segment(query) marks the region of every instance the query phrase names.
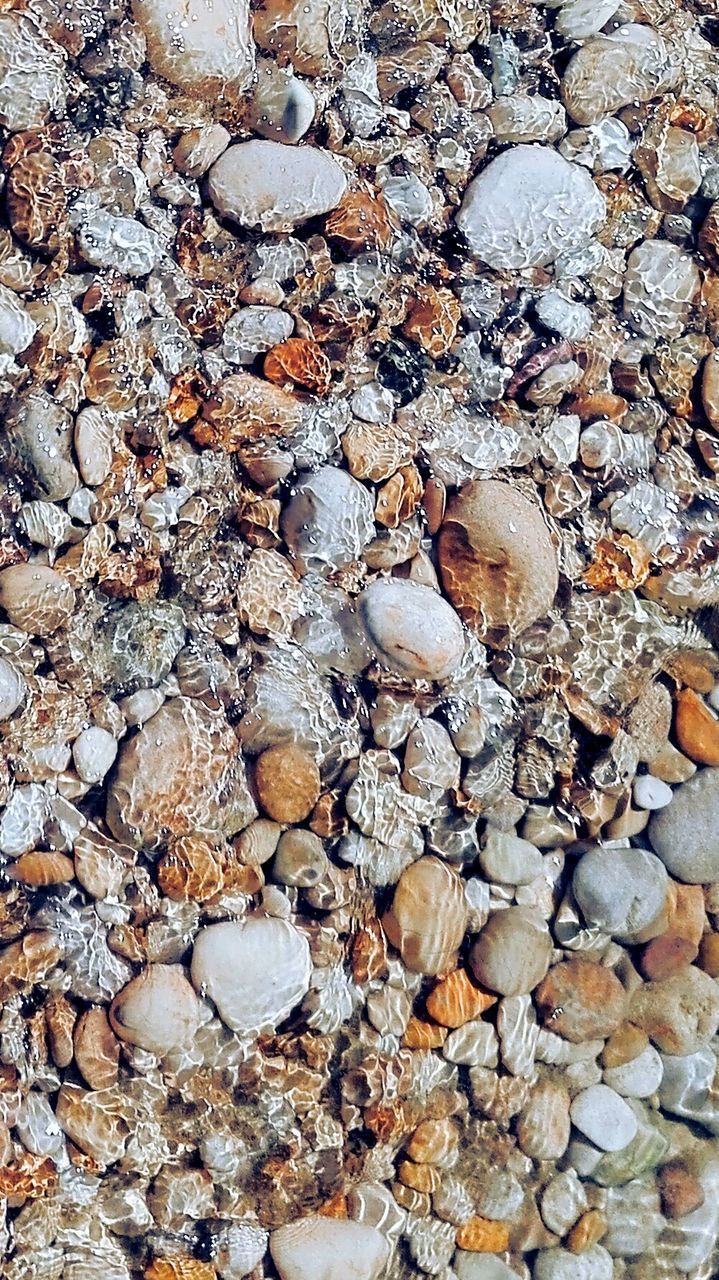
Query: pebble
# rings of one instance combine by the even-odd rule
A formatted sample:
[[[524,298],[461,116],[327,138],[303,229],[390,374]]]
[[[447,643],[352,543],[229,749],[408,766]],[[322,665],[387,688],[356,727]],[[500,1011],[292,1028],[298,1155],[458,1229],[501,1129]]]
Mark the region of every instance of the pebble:
[[[613,1280],[614,1268],[612,1257],[601,1245],[595,1245],[584,1253],[578,1255],[569,1250],[558,1248],[540,1250],[537,1254],[533,1270],[533,1280]]]
[[[9,719],[18,709],[24,700],[26,693],[26,684],[18,670],[5,657],[0,657],[0,721]]]
[[[282,533],[300,573],[316,572],[327,573],[343,567],[360,557],[363,550],[374,535],[373,501],[368,488],[345,471],[327,466],[312,474],[301,476],[289,502],[283,512],[281,525]]]
[[[643,976],[650,980],[664,980],[678,973],[697,958],[698,946],[687,938],[669,932],[652,940],[645,948],[641,957],[640,966]]]
[[[69,582],[56,570],[39,562],[13,565],[0,571],[0,605],[13,625],[33,635],[42,636],[50,635],[69,620],[75,606],[75,593]]]
[[[396,887],[391,907],[382,918],[383,927],[389,940],[400,952],[405,965],[413,972],[431,975],[442,973],[450,969],[466,930],[468,911],[460,878],[449,866],[433,856],[424,856],[408,867],[402,874]]]
[[[299,887],[309,887],[318,883],[327,871],[328,861],[322,842],[313,832],[302,829],[292,829],[281,834],[273,864],[273,876],[282,884]]]
[[[672,1160],[665,1164],[658,1173],[657,1180],[662,1202],[662,1212],[667,1219],[681,1218],[701,1207],[705,1200],[705,1191],[700,1181],[681,1160]]]
[[[559,1160],[566,1150],[570,1135],[570,1097],[566,1085],[559,1080],[539,1080],[534,1087],[527,1104],[520,1114],[517,1124],[517,1141],[524,1154],[536,1160]]]
[[[91,785],[98,783],[106,776],[113,764],[117,755],[118,747],[117,741],[111,733],[99,726],[91,726],[81,732],[75,740],[72,748],[74,765],[80,778]]]
[[[252,364],[258,353],[265,352],[290,337],[294,328],[294,321],[289,314],[278,307],[263,305],[252,305],[243,307],[232,315],[225,326],[223,338],[223,353],[231,363]],[[285,517],[289,508],[285,508]]]
[[[624,940],[644,940],[652,935],[652,926],[661,918],[667,897],[669,882],[665,867],[658,857],[643,850],[595,847],[586,852],[577,863],[572,880],[572,890],[586,923]],[[655,931],[661,931],[661,923]]]
[[[490,989],[507,996],[524,994],[532,991],[544,977],[549,966],[552,952],[552,942],[544,919],[533,908],[516,906],[494,912],[480,931],[470,953],[470,964],[477,980]]]
[[[281,1280],[361,1280],[377,1280],[383,1272],[389,1257],[389,1246],[387,1240],[375,1227],[362,1223],[313,1215],[285,1225],[272,1232],[270,1239],[270,1251]]]
[[[516,1280],[516,1273],[501,1258],[491,1254],[480,1254],[457,1249],[453,1261],[453,1270],[458,1280]]]
[[[623,309],[624,316],[638,333],[647,337],[669,339],[678,337],[683,331],[691,304],[699,289],[700,279],[696,265],[687,251],[666,241],[647,239],[633,249],[628,258],[624,280]]]
[[[159,263],[162,257],[162,243],[158,234],[135,219],[116,216],[100,208],[81,224],[77,234],[78,245],[84,259],[93,266],[111,269],[132,277],[148,275]]]
[[[182,173],[191,178],[198,178],[204,175],[230,144],[231,135],[223,125],[216,123],[191,128],[181,135],[173,151],[173,158],[176,168]]]
[[[302,999],[309,988],[311,969],[310,952],[306,938],[290,922],[273,917],[252,917],[241,923],[227,922],[204,927],[196,936],[191,963],[192,982],[199,993],[208,996],[216,1005],[221,1018],[231,1030],[242,1032],[274,1029]]]
[[[643,1098],[651,1097],[658,1089],[662,1081],[664,1068],[660,1055],[653,1046],[648,1045],[636,1057],[625,1063],[612,1067],[605,1067],[603,1074],[603,1082],[624,1097]]]
[[[543,856],[537,848],[529,842],[514,835],[488,826],[480,849],[479,858],[481,868],[489,880],[512,885],[522,885],[529,884],[542,874],[544,863]]]
[[[257,140],[233,145],[212,165],[208,180],[208,193],[219,213],[247,227],[259,226],[266,232],[291,231],[297,224],[329,211],[339,204],[348,186],[343,171],[330,154],[309,146],[293,148],[274,141]]]
[[[362,593],[358,602],[358,614],[368,641],[376,653],[378,661],[397,675],[409,680],[445,680],[455,671],[464,653],[465,639],[460,619],[439,593],[426,586],[398,579],[379,579]]]
[[[158,1056],[186,1046],[192,1042],[199,1026],[199,1002],[180,965],[151,964],[118,993],[110,1007],[109,1015],[111,1026],[120,1039],[140,1047]]]
[[[557,557],[548,529],[538,508],[513,487],[494,479],[467,484],[449,501],[438,539],[438,556],[444,589],[461,616],[484,640],[496,634],[514,636],[545,615],[551,607],[558,585]]]
[[[630,1019],[647,1032],[648,1036],[662,1053],[675,1055],[692,1054],[709,1043],[719,1027],[719,988],[714,980],[696,966],[687,966],[679,973],[663,981],[644,983],[633,995],[629,1012]]]
[[[71,414],[39,388],[10,402],[5,411],[4,442],[15,462],[29,479],[29,497],[55,502],[66,499],[79,487],[80,479],[72,455],[73,426]]]
[[[471,253],[492,268],[500,270],[548,266],[560,252],[581,248],[604,220],[605,200],[585,170],[572,164],[550,148],[523,144],[510,148],[492,160],[468,186],[456,221],[467,240]]]
[[[499,1058],[499,1043],[495,1029],[490,1023],[479,1021],[471,1021],[452,1031],[447,1037],[443,1046],[443,1054],[447,1061],[460,1065],[468,1066],[497,1067]]]
[[[146,37],[150,63],[156,71],[189,94],[200,94],[207,97],[234,98],[250,85],[254,70],[254,56],[248,0],[214,0],[210,6],[199,0],[184,0],[181,11],[173,0],[132,0],[133,15]]]
[[[719,718],[714,711],[694,690],[688,688],[678,691],[675,704],[675,733],[679,747],[693,762],[713,766],[719,765]]]
[[[556,1174],[547,1184],[542,1192],[540,1204],[541,1215],[548,1229],[563,1238],[588,1208],[589,1204],[584,1186],[573,1168]]]
[[[270,59],[259,59],[257,67],[256,78],[249,119],[255,132],[267,139],[282,143],[296,143],[306,134],[312,123],[317,107],[315,99],[308,85]]]
[[[637,1133],[637,1120],[632,1110],[616,1091],[604,1084],[595,1084],[576,1095],[571,1104],[570,1111],[572,1123],[591,1141],[603,1151],[619,1151],[626,1147]]]
[[[32,341],[37,330],[37,326],[17,299],[13,292],[4,285],[0,285],[0,355],[14,356],[24,351]]]
[[[11,132],[40,128],[52,114],[62,114],[65,109],[68,88],[65,76],[66,56],[54,41],[43,38],[37,24],[18,11],[0,13],[0,123]]]
[[[261,753],[256,763],[254,778],[259,803],[266,814],[276,822],[285,823],[301,822],[308,817],[319,796],[321,786],[319,770],[312,756],[303,748],[291,743],[274,745]]]
[[[562,78],[561,93],[568,114],[579,124],[590,125],[616,113],[623,107],[634,102],[646,102],[671,88],[679,75],[679,61],[662,37],[649,26],[630,22],[608,34],[595,35],[584,43],[571,59]]]
[[[627,997],[621,982],[611,970],[583,957],[561,962],[552,968],[534,993],[539,1013],[548,1029],[574,1043],[580,1044],[585,1041],[608,1036],[619,1027],[625,1017]]]
[[[652,811],[664,808],[672,801],[673,792],[670,786],[648,773],[637,777],[633,785],[633,797],[635,805],[639,808]]]
[[[652,817],[648,829],[651,845],[672,875],[691,884],[719,881],[719,846],[715,837],[716,826],[719,821],[719,769],[705,768],[674,790],[671,803]]]

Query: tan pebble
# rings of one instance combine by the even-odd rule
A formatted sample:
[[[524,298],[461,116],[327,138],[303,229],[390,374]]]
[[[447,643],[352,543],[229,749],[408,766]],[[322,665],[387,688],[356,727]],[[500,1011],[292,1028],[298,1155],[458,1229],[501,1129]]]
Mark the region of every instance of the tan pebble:
[[[118,1082],[120,1045],[111,1027],[105,1010],[96,1006],[82,1014],[75,1029],[74,1040],[75,1061],[82,1076],[91,1089],[104,1089]]]
[[[719,766],[719,718],[697,693],[686,687],[677,694],[675,710],[675,730],[679,747],[694,762],[712,766]]]
[[[670,933],[666,933],[652,940],[645,946],[641,956],[640,967],[643,974],[649,980],[660,981],[673,976],[695,960],[699,948],[687,939]]]
[[[621,396],[607,392],[579,395],[572,399],[567,406],[567,412],[578,415],[582,423],[598,420],[608,420],[619,423],[628,410],[628,401]]]
[[[120,991],[111,1004],[109,1015],[112,1028],[121,1039],[161,1056],[174,1049],[183,1047],[192,1041],[199,1023],[199,1002],[180,965],[152,964]]]
[[[459,1140],[459,1134],[455,1125],[448,1119],[434,1120],[430,1119],[421,1122],[415,1130],[406,1147],[406,1155],[417,1164],[431,1164],[444,1165],[455,1153]]]
[[[315,834],[322,838],[336,838],[345,834],[350,829],[344,806],[344,799],[340,791],[334,790],[321,793],[310,817],[308,825]]]
[[[609,1036],[602,1051],[601,1060],[603,1067],[610,1068],[621,1066],[639,1056],[649,1043],[648,1037],[646,1032],[630,1022],[625,1021]]]
[[[606,1215],[599,1209],[589,1209],[579,1220],[570,1231],[567,1240],[567,1246],[572,1253],[582,1253],[591,1248],[601,1240],[608,1230],[608,1221]]]
[[[264,359],[263,366],[264,376],[277,385],[294,384],[313,394],[323,396],[329,392],[332,372],[329,359],[319,344],[311,338],[290,337],[270,349]]]
[[[438,554],[443,585],[450,599],[462,617],[485,639],[512,637],[546,614],[552,605],[558,584],[557,555],[540,509],[509,484],[487,479],[466,484],[449,502],[439,535]]]
[[[25,934],[23,938],[7,946],[0,951],[0,1003],[14,995],[24,993],[41,981],[61,958],[62,949],[56,936],[48,931],[32,931]]]
[[[281,884],[305,888],[317,884],[323,877],[327,869],[328,861],[322,842],[313,832],[300,828],[284,832],[280,838],[273,865],[273,879]]]
[[[10,878],[28,886],[39,887],[68,882],[74,878],[75,871],[72,859],[59,852],[34,851],[22,855],[6,870]]]
[[[225,880],[226,858],[223,852],[211,841],[198,836],[185,836],[175,841],[157,863],[157,882],[163,894],[176,901],[193,901],[204,902],[221,892]]]
[[[381,194],[374,194],[362,189],[346,193],[337,207],[328,216],[325,225],[325,233],[328,239],[341,247],[344,252],[350,256],[388,247],[400,227],[397,220]]]
[[[281,826],[277,823],[265,818],[258,818],[237,835],[233,841],[233,848],[238,858],[248,865],[254,865],[261,866],[271,858],[275,852],[281,833]]]
[[[220,383],[203,407],[203,419],[192,428],[192,435],[197,444],[205,447],[220,448],[230,453],[236,452],[255,440],[288,434],[299,425],[301,418],[301,406],[297,398],[280,387],[249,374],[232,374]]]
[[[314,759],[305,749],[293,744],[282,744],[268,748],[259,756],[255,767],[255,784],[260,804],[269,817],[280,823],[297,823],[308,817],[320,794],[320,774]]]
[[[662,1211],[668,1219],[680,1218],[699,1208],[705,1201],[705,1191],[698,1179],[681,1160],[672,1160],[661,1168],[657,1176],[657,1180],[662,1202]]]
[[[645,763],[653,759],[665,744],[671,727],[672,715],[672,701],[670,691],[656,680],[647,684],[627,715],[627,728],[639,752],[639,760]]]
[[[375,918],[367,921],[356,933],[351,943],[351,962],[354,981],[361,985],[369,981],[387,976],[387,948],[386,939],[379,920]],[[404,1036],[409,1031],[409,1023]],[[410,1018],[410,1022],[418,1020]]]
[[[719,978],[719,933],[706,933],[700,943],[698,965],[713,978]]]
[[[440,480],[434,477],[430,477],[425,486],[423,501],[427,522],[428,533],[433,536],[438,532],[445,514],[447,497],[445,484]]]
[[[430,1214],[432,1206],[431,1198],[428,1194],[409,1187],[398,1181],[391,1184],[391,1189],[393,1197],[397,1204],[408,1212],[424,1218]]]
[[[387,480],[378,491],[375,508],[375,520],[387,528],[395,528],[414,513],[422,497],[423,491],[421,477],[415,466],[410,466],[402,468]]]
[[[715,351],[708,356],[703,368],[701,385],[702,403],[706,417],[712,429],[719,432],[719,352]]]
[[[437,1190],[441,1182],[441,1175],[438,1169],[429,1164],[418,1164],[408,1159],[399,1162],[397,1173],[400,1180],[406,1186],[431,1195]]]
[[[120,1098],[117,1086],[101,1091],[86,1090],[66,1081],[60,1088],[55,1105],[56,1118],[62,1129],[83,1153],[101,1166],[112,1164],[123,1157],[129,1131],[127,1122],[120,1115]],[[95,1168],[94,1172],[102,1171]]]
[[[7,1198],[10,1208],[17,1208],[29,1199],[34,1200],[50,1195],[57,1187],[57,1166],[50,1158],[23,1152],[17,1159],[14,1166],[0,1168],[0,1197]]]
[[[67,622],[73,611],[76,593],[63,576],[47,565],[35,563],[13,565],[0,571],[0,606],[5,610],[11,623],[27,633],[47,637]]]
[[[61,1069],[68,1066],[72,1059],[74,1051],[73,1040],[73,1032],[77,1018],[76,1011],[64,995],[55,994],[50,997],[45,1005],[45,1018],[51,1055],[55,1065]]]
[[[449,866],[434,856],[424,856],[404,871],[396,887],[391,908],[383,915],[382,924],[389,941],[399,950],[406,965],[411,971],[432,975],[443,973],[452,967],[466,928],[468,913],[461,880]]]
[[[446,1027],[423,1021],[413,1016],[409,1021],[402,1040],[403,1046],[412,1049],[428,1049],[441,1048],[448,1035],[448,1031]]]
[[[675,785],[688,780],[696,771],[696,765],[685,755],[679,751],[670,743],[666,743],[662,749],[656,754],[648,764],[648,770],[651,775],[669,784]]]
[[[545,1079],[539,1081],[532,1091],[526,1105],[520,1114],[517,1125],[517,1141],[524,1154],[535,1160],[559,1160],[568,1146],[571,1126],[569,1112],[570,1100],[567,1088],[560,1080]]]
[[[427,1012],[434,1021],[447,1028],[457,1028],[477,1018],[497,1001],[497,997],[475,985],[465,969],[459,968],[437,983],[426,999]]]
[[[710,693],[716,681],[718,670],[717,659],[711,651],[704,652],[698,651],[691,652],[681,651],[669,656],[664,668],[678,684],[686,686],[698,693],[705,694]]]
[[[644,1029],[661,1053],[679,1056],[695,1053],[709,1043],[719,1027],[719,992],[716,984],[704,971],[690,965],[663,981],[645,983],[633,994],[630,1009],[630,1018]]]
[[[457,1229],[456,1240],[458,1248],[473,1252],[494,1253],[501,1253],[509,1249],[509,1229],[506,1223],[487,1219],[478,1216],[474,1216]]]
[[[458,301],[452,291],[446,288],[437,288],[431,285],[425,285],[419,287],[410,300],[409,313],[402,328],[405,335],[417,342],[433,359],[438,359],[447,354],[453,344],[461,317],[461,309]]]
[[[608,1036],[619,1026],[624,1017],[626,1005],[626,993],[616,975],[603,965],[579,957],[554,966],[535,991],[535,1000],[545,1028],[575,1043]]]
[[[702,938],[706,924],[706,914],[703,889],[701,885],[672,882],[666,932],[681,937],[698,946]]]

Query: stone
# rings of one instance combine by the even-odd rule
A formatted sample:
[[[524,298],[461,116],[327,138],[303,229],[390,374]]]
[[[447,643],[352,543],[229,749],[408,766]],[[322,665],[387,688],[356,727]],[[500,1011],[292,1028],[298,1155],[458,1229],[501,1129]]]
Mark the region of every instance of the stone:
[[[517,1141],[524,1154],[535,1160],[558,1160],[563,1156],[568,1144],[570,1135],[570,1097],[566,1086],[559,1080],[541,1080],[534,1086],[528,1102],[520,1114],[517,1124]]]
[[[643,1098],[651,1097],[659,1088],[663,1075],[663,1066],[661,1057],[653,1046],[647,1045],[636,1057],[625,1063],[610,1067],[605,1067],[603,1074],[603,1082],[624,1097]]]
[[[453,1262],[453,1270],[458,1280],[515,1280],[516,1274],[502,1259],[495,1255],[472,1253],[458,1248],[455,1254]]]
[[[573,1168],[554,1175],[541,1192],[540,1206],[542,1219],[549,1230],[562,1238],[588,1208],[589,1203],[584,1186]]]
[[[311,969],[309,946],[305,937],[288,921],[274,917],[251,917],[240,923],[228,922],[212,925],[200,930],[196,937],[191,962],[191,977],[196,990],[214,1002],[222,1019],[231,1030],[245,1032],[274,1029],[302,999],[309,988]]]
[[[181,10],[173,0],[132,0],[133,15],[147,39],[149,61],[156,71],[189,94],[198,94],[211,98],[236,98],[251,82],[254,70],[254,56],[248,0],[214,0],[210,6],[199,0],[184,0]]]
[[[661,780],[648,773],[636,777],[633,787],[633,797],[635,805],[641,809],[653,811],[661,809],[671,802],[673,794],[671,787]]]
[[[719,718],[713,709],[693,689],[685,688],[678,692],[675,703],[675,731],[678,744],[682,751],[695,763],[719,767]]]
[[[489,880],[512,885],[522,885],[529,884],[542,874],[544,863],[543,856],[537,848],[529,842],[510,833],[488,826],[480,849],[479,858],[481,869]]]
[[[577,1094],[571,1103],[570,1112],[572,1123],[591,1141],[603,1151],[619,1151],[626,1147],[637,1132],[637,1120],[632,1110],[616,1091],[603,1084],[596,1084]]]
[[[672,1160],[663,1166],[658,1174],[657,1180],[662,1202],[662,1211],[665,1217],[671,1219],[683,1217],[702,1206],[705,1199],[705,1192],[701,1183],[682,1160]]]
[[[496,997],[490,995],[476,986],[465,969],[460,967],[438,982],[428,995],[425,1002],[428,1015],[436,1022],[443,1026],[457,1028],[477,1018],[496,1002]]]
[[[545,922],[538,912],[529,907],[516,906],[494,912],[479,933],[470,953],[470,965],[478,981],[493,991],[509,996],[530,993],[547,973],[552,953],[552,942]]]
[[[216,123],[191,128],[181,135],[173,151],[173,158],[176,168],[188,177],[199,178],[205,173],[227,148],[231,140],[231,135],[223,125]]]
[[[346,472],[335,467],[326,466],[313,473],[300,477],[282,514],[281,529],[296,566],[302,575],[310,572],[329,573],[358,559],[375,532],[372,499],[368,488]]]
[[[468,911],[461,879],[447,864],[432,856],[425,856],[412,864],[403,872],[396,887],[391,907],[382,917],[382,925],[389,940],[400,952],[405,965],[413,972],[431,975],[442,974],[451,969],[467,927]]]
[[[0,721],[9,719],[20,707],[25,697],[27,689],[24,679],[17,669],[5,657],[0,657]]]
[[[106,1011],[100,1007],[92,1007],[84,1012],[78,1020],[74,1030],[73,1045],[75,1062],[83,1078],[92,1089],[108,1088],[118,1081],[119,1074],[120,1042],[113,1030]]]
[[[408,680],[445,680],[455,671],[464,653],[465,639],[461,621],[449,604],[433,589],[413,582],[396,579],[379,579],[364,591],[358,599],[358,615],[368,641],[381,664]]]
[[[26,563],[13,565],[0,571],[0,607],[4,609],[11,623],[22,630],[38,636],[48,636],[66,623],[72,614],[75,602],[75,592],[65,577],[56,570],[42,563]]]
[[[680,336],[685,326],[691,305],[699,289],[700,277],[693,259],[683,248],[665,241],[647,239],[634,248],[628,257],[626,273],[624,279],[623,314],[637,332],[645,337],[669,339]]]
[[[55,42],[44,36],[37,20],[18,11],[0,13],[0,122],[4,128],[12,132],[40,128],[51,114],[62,113],[66,107],[67,83],[65,76],[66,57]]]
[[[118,217],[103,209],[97,209],[81,225],[77,234],[77,242],[83,258],[92,265],[111,269],[123,275],[134,277],[148,275],[159,263],[162,257],[162,243],[158,234],[135,219],[127,217]]]
[[[123,988],[114,999],[109,1012],[111,1026],[120,1039],[140,1047],[160,1057],[173,1050],[186,1047],[191,1043],[198,1029],[200,1008],[197,998],[180,965],[150,964],[142,973]]]
[[[444,1041],[443,1054],[447,1061],[460,1065],[497,1068],[499,1057],[499,1041],[495,1030],[491,1023],[476,1020],[469,1022],[451,1032]]]
[[[106,816],[107,823],[115,837],[134,848],[157,849],[170,836],[231,834],[243,828],[256,816],[256,808],[249,791],[237,740],[222,711],[213,711],[197,699],[175,698],[166,702],[135,736],[124,740],[108,790]]]
[[[509,485],[494,479],[468,483],[449,501],[438,539],[438,556],[444,589],[462,618],[486,640],[504,636],[512,638],[548,612],[553,602],[558,583],[557,557],[548,528],[538,507]]]
[[[270,59],[259,59],[257,66],[256,79],[249,116],[249,121],[254,131],[263,137],[281,143],[297,143],[311,127],[317,106],[314,96],[306,83]]]
[[[644,940],[655,921],[661,918],[668,892],[669,879],[662,861],[651,853],[636,849],[597,847],[587,851],[577,862],[572,880],[572,892],[587,924],[626,941]]]
[[[719,932],[705,933],[702,938],[699,953],[698,964],[711,978],[719,978]]]
[[[668,932],[650,941],[642,953],[640,964],[641,971],[644,977],[652,981],[662,981],[678,973],[697,958],[698,946],[688,939],[672,933]]]
[[[548,1029],[574,1043],[607,1037],[618,1028],[625,1016],[627,1001],[626,992],[616,975],[608,968],[583,958],[577,958],[554,965],[534,994],[540,1015]]]
[[[117,755],[118,745],[114,736],[107,729],[94,725],[83,730],[73,743],[73,761],[79,777],[85,782],[91,785],[101,782],[112,766]]]
[[[679,973],[663,981],[645,983],[633,994],[629,1012],[630,1019],[645,1030],[660,1052],[672,1055],[692,1054],[709,1043],[719,1027],[719,985],[705,973],[694,966],[688,966]]]
[[[379,1280],[389,1257],[389,1244],[379,1230],[364,1223],[314,1215],[289,1223],[272,1232],[270,1238],[270,1251],[281,1280],[357,1280]]]
[[[230,146],[211,168],[208,179],[208,193],[219,213],[247,227],[260,226],[264,232],[291,231],[297,224],[329,211],[338,205],[346,189],[347,181],[341,168],[330,154],[309,146],[294,148],[275,141],[254,140]]]
[[[24,351],[32,341],[38,327],[17,299],[13,292],[4,285],[0,285],[0,355],[14,356]]]
[[[670,89],[679,77],[680,63],[673,50],[651,26],[629,23],[608,34],[595,35],[584,43],[571,59],[562,78],[561,93],[568,114],[580,125],[590,125],[616,113],[622,107],[635,102],[646,102]]]
[[[561,251],[583,247],[602,222],[605,215],[605,200],[585,170],[569,162],[549,147],[521,144],[510,148],[492,160],[468,186],[456,222],[466,238],[472,254],[494,269],[511,270],[550,265]]]
[[[319,770],[312,756],[303,748],[291,743],[270,747],[259,756],[255,766],[254,780],[259,802],[265,813],[272,819],[281,823],[299,823],[309,816],[319,796],[321,787]]]
[[[298,887],[310,887],[320,881],[328,868],[328,860],[322,842],[319,837],[312,832],[304,829],[292,829],[284,832],[280,838],[275,856],[272,870],[273,878],[282,884]]]
[[[604,1046],[601,1057],[602,1064],[605,1069],[619,1067],[641,1055],[648,1045],[648,1036],[645,1032],[627,1020],[622,1023],[608,1038]]]
[[[648,828],[649,839],[654,850],[664,863],[672,876],[692,884],[700,884],[719,880],[719,843],[716,839],[716,831],[719,820],[719,769],[706,768],[698,772],[674,791],[671,804],[653,815]]]

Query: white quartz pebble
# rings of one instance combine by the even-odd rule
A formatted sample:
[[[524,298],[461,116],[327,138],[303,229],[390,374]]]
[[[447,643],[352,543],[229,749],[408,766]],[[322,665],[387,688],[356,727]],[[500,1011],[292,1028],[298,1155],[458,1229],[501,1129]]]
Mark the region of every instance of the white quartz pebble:
[[[572,1102],[570,1112],[572,1123],[598,1147],[605,1151],[619,1151],[626,1147],[636,1134],[638,1123],[633,1111],[615,1090],[603,1084],[595,1084],[579,1093]]]
[[[147,39],[149,61],[154,70],[189,93],[195,92],[210,96],[234,97],[249,85],[254,71],[254,53],[248,0],[183,0],[179,6],[175,0],[132,0],[133,15]]]
[[[603,1075],[603,1081],[623,1097],[646,1098],[654,1094],[660,1086],[664,1071],[663,1062],[658,1052],[652,1045],[648,1045],[637,1057],[618,1066],[605,1069]]]
[[[224,922],[202,929],[196,936],[190,973],[196,989],[215,1003],[223,1021],[234,1031],[258,1031],[264,1028],[274,1029],[302,999],[309,988],[311,966],[309,946],[306,937],[288,921],[274,917],[255,917],[241,922]]]
[[[21,704],[26,693],[26,685],[21,675],[7,659],[0,657],[0,721],[11,717]]]
[[[180,965],[151,964],[136,978],[132,979],[118,994],[110,1007],[109,1018],[114,1031],[123,1040],[160,1056],[174,1049],[186,1046],[192,1041],[198,1027],[201,1006]]]
[[[104,778],[112,766],[117,755],[118,745],[112,734],[99,726],[91,726],[81,732],[74,742],[72,749],[73,759],[77,773],[83,781],[93,785]]]
[[[635,805],[639,808],[649,810],[661,809],[670,803],[673,795],[672,788],[660,779],[648,774],[638,776],[635,780],[633,787],[633,796]]]
[[[388,1242],[376,1228],[359,1222],[318,1216],[311,1216],[280,1227],[270,1235],[270,1251],[281,1280],[377,1280],[384,1270],[389,1256]]]
[[[346,189],[347,183],[343,170],[329,153],[313,147],[291,147],[275,141],[253,140],[231,146],[211,168],[208,179],[208,194],[219,213],[247,227],[259,226],[265,231],[289,231],[301,222],[331,210],[338,205]]]

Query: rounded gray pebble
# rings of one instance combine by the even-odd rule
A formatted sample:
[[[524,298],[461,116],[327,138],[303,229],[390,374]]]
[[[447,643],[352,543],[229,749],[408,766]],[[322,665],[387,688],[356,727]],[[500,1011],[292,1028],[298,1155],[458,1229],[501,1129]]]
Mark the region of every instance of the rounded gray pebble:
[[[530,993],[547,973],[552,953],[552,942],[544,920],[537,911],[527,907],[515,906],[495,912],[480,932],[470,954],[470,964],[478,982],[503,995],[517,995]]]
[[[675,790],[671,803],[653,815],[647,833],[653,848],[673,877],[691,884],[719,881],[719,841],[716,834],[719,823],[719,768],[704,768]]]
[[[485,835],[479,857],[481,867],[485,875],[489,880],[512,885],[522,885],[531,883],[542,873],[544,861],[541,853],[533,844],[514,835],[489,826]]]
[[[632,848],[608,848],[594,847],[582,856],[575,869],[572,884],[573,893],[587,924],[627,941],[640,936],[663,911],[668,888],[668,876],[665,867],[659,858],[646,851]]]

